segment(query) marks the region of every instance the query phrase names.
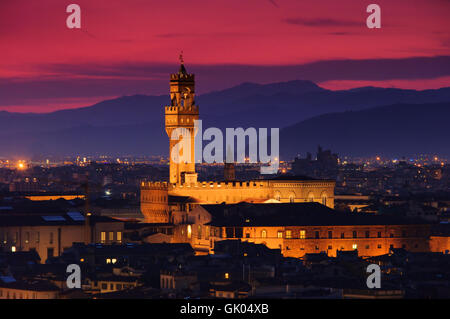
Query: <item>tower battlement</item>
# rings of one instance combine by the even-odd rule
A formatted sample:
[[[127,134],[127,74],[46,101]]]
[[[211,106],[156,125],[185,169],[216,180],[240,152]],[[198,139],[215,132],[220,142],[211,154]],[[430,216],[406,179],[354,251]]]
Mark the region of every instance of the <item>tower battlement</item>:
[[[162,182],[156,181],[158,182],[150,182],[145,181],[141,182],[141,189],[148,190],[168,190],[168,183],[166,182]]]
[[[193,183],[172,183],[156,181],[156,182],[146,182],[141,182],[141,189],[150,190],[171,190],[187,188],[237,188],[241,189],[248,188],[260,188],[267,187],[267,181],[225,181],[223,182],[205,181]]]
[[[179,72],[180,73],[175,73],[170,75],[170,81],[190,81],[194,82],[195,80],[195,74],[191,74]]]
[[[199,108],[197,105],[193,105],[191,106],[165,106],[165,114],[175,114],[173,115],[180,114],[194,114],[194,115],[199,113]]]
[[[261,188],[267,186],[267,181],[226,181],[222,182],[206,181],[200,181],[195,183],[174,184],[170,184],[170,188],[174,189],[191,188],[229,188],[227,189],[234,188],[244,189],[251,188]]]

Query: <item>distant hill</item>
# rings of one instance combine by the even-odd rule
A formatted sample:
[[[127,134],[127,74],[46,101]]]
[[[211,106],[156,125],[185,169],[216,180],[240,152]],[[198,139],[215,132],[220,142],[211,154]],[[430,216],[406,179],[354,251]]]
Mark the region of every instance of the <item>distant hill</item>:
[[[450,117],[450,102],[445,103],[415,104],[399,104],[373,108],[365,110],[326,114],[303,121],[281,130],[280,135],[280,148],[284,158],[291,158],[301,152],[303,157],[307,151],[314,151],[319,144],[341,154],[360,155],[374,155],[409,156],[422,153],[450,155],[450,136],[448,124]]]
[[[157,96],[134,95],[100,102],[92,106],[43,114],[27,114],[0,112],[0,156],[18,155],[22,156],[45,155],[107,154],[112,155],[138,154],[153,155],[168,153],[167,138],[163,126],[164,105],[169,103],[169,95]],[[428,104],[450,101],[450,88],[422,91],[368,87],[349,90],[334,91],[326,90],[309,81],[290,81],[277,83],[265,84],[246,83],[224,90],[201,95],[197,97],[197,103],[200,107],[200,115],[205,128],[213,126],[221,128],[230,127],[286,127],[310,122],[304,120],[317,121],[317,116],[329,113],[357,111],[383,105],[406,104]],[[324,131],[330,142],[335,135],[326,125],[314,131]],[[333,151],[346,153],[350,150],[355,151],[359,148],[345,147],[341,148],[331,146]],[[302,144],[298,149],[293,149],[292,153],[303,152],[305,148]],[[408,123],[410,115],[407,111],[404,115],[404,121]],[[439,121],[445,115],[435,114]],[[398,130],[394,135],[403,135],[402,130]],[[311,140],[318,134],[310,132]],[[421,109],[429,107],[421,105]]]

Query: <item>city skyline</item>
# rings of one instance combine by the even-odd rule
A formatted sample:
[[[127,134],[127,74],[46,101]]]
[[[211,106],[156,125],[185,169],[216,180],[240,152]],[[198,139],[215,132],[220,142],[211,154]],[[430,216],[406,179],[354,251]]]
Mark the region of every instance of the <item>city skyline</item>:
[[[144,306],[163,311],[166,317],[197,315],[214,318],[229,314],[280,317],[280,307],[298,313],[299,303],[288,303],[286,299],[450,299],[450,152],[447,129],[450,116],[450,75],[449,0],[381,0],[371,4],[358,1],[236,0],[149,1],[145,0],[77,0],[76,4],[59,0],[0,0],[0,41],[6,44],[0,51],[0,243],[0,299],[154,299]]]

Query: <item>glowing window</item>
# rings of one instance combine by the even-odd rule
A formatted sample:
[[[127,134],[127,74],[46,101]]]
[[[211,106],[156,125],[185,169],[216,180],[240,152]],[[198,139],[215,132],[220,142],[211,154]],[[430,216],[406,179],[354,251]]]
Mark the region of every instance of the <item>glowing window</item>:
[[[263,238],[267,238],[267,234],[266,230],[262,230],[261,233],[261,237]]]
[[[292,231],[290,230],[286,230],[286,238],[288,239],[292,238]]]
[[[352,247],[352,249],[356,250],[357,248],[357,244],[353,244]]]
[[[306,237],[306,231],[304,230],[300,230],[300,239],[305,239]]]
[[[283,232],[282,231],[278,231],[277,234],[277,238],[283,238]]]
[[[188,225],[187,228],[187,234],[188,238],[191,238],[192,234],[192,229],[191,225]]]

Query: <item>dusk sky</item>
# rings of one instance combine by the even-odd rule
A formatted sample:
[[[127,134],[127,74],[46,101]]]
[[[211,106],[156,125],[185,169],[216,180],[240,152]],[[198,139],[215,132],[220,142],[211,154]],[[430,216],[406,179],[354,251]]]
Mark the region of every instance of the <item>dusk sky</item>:
[[[350,0],[189,0],[114,0],[44,0],[40,1],[20,0],[0,0],[0,110],[15,112],[46,112],[59,109],[87,106],[105,99],[126,95],[141,94],[154,95],[167,94],[169,73],[177,71],[178,57],[182,49],[188,71],[197,74],[197,93],[227,88],[248,81],[263,83],[300,79],[311,80],[328,89],[344,89],[367,85],[419,89],[437,88],[450,86],[450,0],[382,0],[372,1]],[[381,29],[367,29],[366,24],[366,6],[376,2],[381,8]],[[81,5],[82,29],[68,29],[66,7],[72,3]]]

